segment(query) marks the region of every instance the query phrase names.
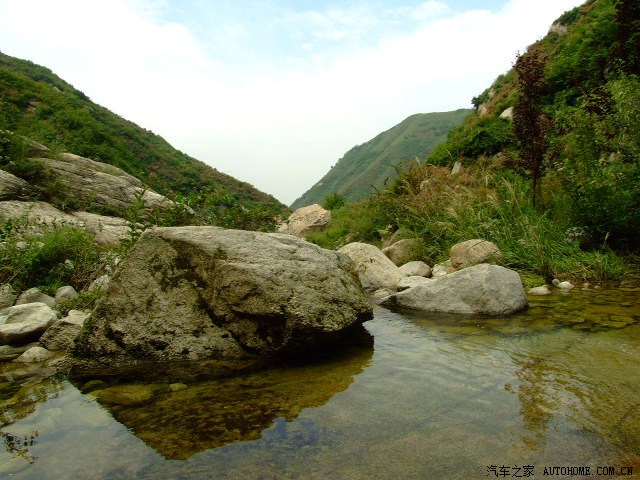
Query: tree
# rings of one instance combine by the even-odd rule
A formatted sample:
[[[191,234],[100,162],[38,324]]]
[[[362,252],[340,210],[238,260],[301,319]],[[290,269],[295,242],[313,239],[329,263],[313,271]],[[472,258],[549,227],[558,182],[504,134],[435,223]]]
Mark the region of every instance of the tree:
[[[622,67],[625,72],[640,75],[640,2],[637,0],[617,0],[615,4],[616,12],[616,22],[618,26],[617,42],[613,49],[616,57],[622,61]]]
[[[516,81],[518,96],[513,115],[513,127],[519,146],[520,153],[518,163],[519,167],[530,174],[533,185],[533,202],[535,206],[538,192],[538,184],[544,170],[544,159],[548,146],[547,132],[549,128],[549,119],[543,114],[544,94],[546,89],[545,70],[546,59],[540,50],[532,49],[522,55],[518,55],[514,67],[517,76]]]

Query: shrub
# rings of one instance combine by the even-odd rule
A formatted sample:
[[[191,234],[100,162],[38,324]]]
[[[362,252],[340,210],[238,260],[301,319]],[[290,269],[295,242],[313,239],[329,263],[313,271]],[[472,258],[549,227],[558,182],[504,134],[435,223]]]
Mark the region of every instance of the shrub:
[[[102,249],[97,246],[92,236],[85,231],[66,226],[53,225],[46,229],[41,236],[30,232],[33,227],[25,220],[5,220],[0,225],[0,237],[2,241],[0,248],[0,284],[9,283],[19,289],[37,286],[49,293],[54,293],[57,288],[64,285],[72,285],[78,290],[85,288],[102,272],[108,261],[102,254]]]

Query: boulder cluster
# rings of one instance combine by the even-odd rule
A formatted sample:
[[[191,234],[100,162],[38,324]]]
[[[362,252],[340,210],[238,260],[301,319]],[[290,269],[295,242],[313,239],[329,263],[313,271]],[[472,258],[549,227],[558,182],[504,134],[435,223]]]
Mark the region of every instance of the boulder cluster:
[[[510,314],[526,308],[528,304],[518,272],[496,265],[503,258],[500,250],[491,242],[481,239],[474,239],[454,245],[451,249],[451,258],[447,262],[431,267],[419,260],[406,261],[416,257],[423,248],[419,239],[401,239],[381,250],[374,246],[357,242],[346,245],[337,251],[348,255],[354,262],[363,288],[379,298],[382,305],[392,307],[401,307],[425,311],[473,314],[500,315]]]
[[[17,295],[8,284],[0,288],[0,360],[11,360],[24,363],[42,362],[52,357],[56,351],[69,351],[73,346],[76,338],[90,312],[70,310],[64,318],[57,309],[68,300],[73,300],[78,295],[74,288],[70,286],[61,287],[57,290],[55,298],[45,294],[35,287]]]

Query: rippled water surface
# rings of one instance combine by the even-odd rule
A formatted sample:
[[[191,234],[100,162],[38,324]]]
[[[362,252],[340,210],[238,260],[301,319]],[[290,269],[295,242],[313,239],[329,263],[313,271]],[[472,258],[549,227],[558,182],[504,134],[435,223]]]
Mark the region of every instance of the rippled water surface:
[[[155,378],[151,384],[75,383],[63,378],[30,377],[26,367],[8,363],[0,366],[0,434],[5,446],[0,449],[0,478],[25,479],[219,479],[254,479],[496,478],[487,467],[506,467],[511,478],[525,465],[533,467],[534,478],[542,478],[545,466],[572,466],[615,466],[618,479],[624,465],[640,475],[640,290],[631,289],[578,291],[531,299],[528,312],[503,319],[393,312],[376,307],[374,320],[364,324],[375,340],[373,349],[355,349],[324,360],[219,379],[179,382]]]

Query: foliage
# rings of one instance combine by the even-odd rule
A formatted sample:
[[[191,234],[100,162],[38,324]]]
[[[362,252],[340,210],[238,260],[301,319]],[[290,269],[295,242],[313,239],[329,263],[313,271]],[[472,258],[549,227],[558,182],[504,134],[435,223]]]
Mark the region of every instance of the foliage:
[[[536,204],[537,191],[538,183],[543,172],[543,162],[548,146],[547,130],[549,129],[549,120],[543,113],[543,97],[546,87],[544,68],[546,60],[540,50],[532,49],[523,55],[518,56],[514,68],[517,75],[516,85],[518,94],[513,116],[513,129],[518,140],[519,152],[518,166],[528,173],[532,179],[533,191],[533,204]]]
[[[63,225],[37,226],[24,219],[0,221],[0,284],[11,283],[16,289],[23,289],[38,285],[44,292],[54,293],[59,286],[72,285],[79,290],[88,286],[106,266],[109,262],[90,234],[82,230]],[[44,232],[40,234],[36,232],[44,228]]]
[[[323,208],[327,210],[336,210],[344,206],[346,203],[344,196],[337,192],[325,197],[325,200],[323,204]]]
[[[383,233],[400,228],[424,240],[426,247],[426,261],[432,264],[446,260],[453,244],[472,238],[485,238],[495,243],[503,251],[505,265],[528,274],[531,278],[542,278],[548,281],[557,276],[585,281],[606,281],[621,275],[624,270],[623,262],[606,247],[584,252],[579,244],[566,235],[572,225],[568,220],[554,217],[550,212],[542,213],[533,205],[531,195],[531,182],[496,162],[491,162],[484,159],[452,176],[447,168],[414,164],[402,173],[396,185],[369,200],[348,205],[334,213],[331,226],[325,231],[311,234],[308,239],[328,248],[336,248],[354,240],[379,244]]]
[[[512,147],[515,141],[512,125],[508,120],[494,117],[472,117],[465,124],[450,131],[447,137],[447,141],[438,145],[426,161],[434,165],[451,165],[456,161],[462,160],[467,164],[469,160],[484,156],[490,156]]]

